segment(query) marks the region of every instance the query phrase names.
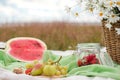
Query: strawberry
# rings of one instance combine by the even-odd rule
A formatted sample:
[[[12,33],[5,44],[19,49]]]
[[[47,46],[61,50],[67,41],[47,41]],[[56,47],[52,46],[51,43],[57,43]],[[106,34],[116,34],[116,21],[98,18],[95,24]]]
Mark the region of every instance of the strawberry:
[[[90,54],[82,58],[86,60],[86,62],[90,62],[91,61],[95,58],[96,58],[96,55],[94,54]]]
[[[92,58],[95,58],[97,56],[94,54],[89,54],[88,56]]]
[[[29,68],[25,70],[25,74],[31,75],[30,74],[33,68]]]
[[[79,67],[83,65],[83,63],[81,59],[80,58],[77,62],[77,64]]]
[[[89,65],[91,63],[87,62],[84,62],[84,65]]]
[[[90,60],[90,64],[99,64],[99,60],[96,58],[94,58],[91,62]]]

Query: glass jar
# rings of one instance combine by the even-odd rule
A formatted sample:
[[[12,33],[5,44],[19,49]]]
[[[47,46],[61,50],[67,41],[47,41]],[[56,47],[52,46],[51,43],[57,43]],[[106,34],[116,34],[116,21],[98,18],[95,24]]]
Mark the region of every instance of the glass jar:
[[[86,56],[90,55],[91,54],[95,54],[96,58],[98,59],[100,64],[101,64],[100,55],[100,44],[98,43],[79,43],[81,44],[77,44],[77,47],[76,54],[78,57],[78,59],[82,59]]]
[[[103,47],[100,52],[100,58],[102,62],[103,65],[111,66],[114,67],[115,65],[111,57],[107,52],[105,47]]]

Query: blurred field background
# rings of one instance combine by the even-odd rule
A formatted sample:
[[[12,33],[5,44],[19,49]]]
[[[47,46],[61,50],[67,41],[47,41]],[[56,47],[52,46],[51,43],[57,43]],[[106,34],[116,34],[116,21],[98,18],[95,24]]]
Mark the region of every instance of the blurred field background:
[[[59,22],[49,22],[51,23],[47,22],[49,23],[32,23],[16,24],[7,24],[1,25],[0,30],[0,41],[6,42],[8,40],[15,37],[33,37],[38,38],[44,41],[47,45],[48,49],[55,50],[61,50],[76,49],[76,45],[79,43],[102,43],[101,34],[101,25],[85,24],[75,23]]]

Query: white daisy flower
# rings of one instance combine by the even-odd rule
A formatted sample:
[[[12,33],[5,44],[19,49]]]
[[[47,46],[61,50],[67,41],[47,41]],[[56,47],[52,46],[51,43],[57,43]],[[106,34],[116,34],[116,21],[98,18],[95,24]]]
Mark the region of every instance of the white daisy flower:
[[[111,8],[117,6],[115,5],[115,1],[111,0],[110,0],[106,2],[105,5],[107,8],[108,9],[113,9]]]
[[[89,13],[93,13],[95,9],[95,5],[92,1],[92,3],[88,2],[89,3],[86,3],[85,7],[84,5],[85,10],[89,12]]]
[[[65,11],[68,13],[72,12],[71,11],[71,7],[65,6]]]
[[[96,11],[96,15],[98,16],[100,20],[107,19],[108,19],[108,12],[103,10],[104,11],[100,10],[98,11]]]
[[[105,26],[109,29],[111,29],[112,25],[109,23],[108,22]]]
[[[102,10],[107,10],[108,9],[106,5],[107,2],[105,0],[105,2],[102,0],[97,4],[96,5],[96,9],[100,10],[104,11]]]
[[[111,23],[114,23],[120,20],[120,17],[113,13],[112,13],[110,14],[109,15],[108,21]]]
[[[71,12],[74,17],[79,17],[79,13],[77,12]]]
[[[118,35],[120,35],[120,28],[115,28],[117,32]]]
[[[120,0],[119,0],[115,1],[116,8],[117,6],[120,11]]]

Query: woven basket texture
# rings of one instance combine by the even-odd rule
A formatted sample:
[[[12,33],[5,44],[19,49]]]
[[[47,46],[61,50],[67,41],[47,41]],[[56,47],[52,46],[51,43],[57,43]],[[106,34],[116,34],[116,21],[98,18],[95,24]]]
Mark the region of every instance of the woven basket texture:
[[[106,22],[104,21],[102,21],[102,23],[103,27],[102,25],[103,33],[103,39],[105,46],[107,50],[107,54],[108,52],[114,62],[118,63],[119,65],[120,63],[120,35],[118,34],[117,33],[116,28],[120,28],[120,21],[119,21],[116,23],[112,24],[112,25],[111,29],[110,29],[105,26]]]

